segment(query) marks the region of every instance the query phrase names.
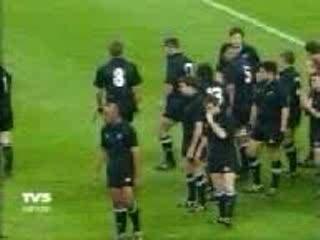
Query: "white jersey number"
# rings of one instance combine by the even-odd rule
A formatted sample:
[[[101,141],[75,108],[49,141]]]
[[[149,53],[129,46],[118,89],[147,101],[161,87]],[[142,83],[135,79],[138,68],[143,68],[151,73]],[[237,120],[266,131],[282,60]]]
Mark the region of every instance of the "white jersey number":
[[[121,68],[116,68],[113,72],[113,82],[114,86],[118,87],[122,87],[124,86],[126,82],[125,75],[125,71]]]
[[[194,67],[193,63],[185,63],[184,68],[184,69],[186,76],[193,76],[194,74]]]
[[[249,84],[252,83],[252,78],[253,78],[251,70],[251,67],[249,66],[245,66],[243,67],[244,71],[245,79],[245,83]]]
[[[222,105],[224,101],[223,92],[222,88],[218,87],[212,87],[207,89],[207,94],[211,95],[218,99],[219,103],[219,105]]]

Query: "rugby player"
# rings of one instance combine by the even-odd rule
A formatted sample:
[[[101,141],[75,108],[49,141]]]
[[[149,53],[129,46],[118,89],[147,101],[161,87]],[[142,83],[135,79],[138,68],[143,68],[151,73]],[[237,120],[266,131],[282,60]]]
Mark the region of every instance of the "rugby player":
[[[127,218],[130,217],[133,227],[133,239],[138,240],[143,240],[141,229],[140,216],[140,211],[138,207],[135,195],[134,190],[139,180],[140,174],[140,158],[138,141],[135,130],[128,121],[124,120],[121,115],[121,111],[118,100],[108,99],[107,105],[102,109],[105,120],[105,124],[101,131],[101,144],[103,160],[107,162],[107,177],[108,185],[111,195],[116,223],[117,236],[117,240],[122,240],[127,239]]]
[[[160,141],[165,158],[155,169],[162,171],[166,171],[172,169],[176,167],[176,161],[174,156],[173,147],[173,142],[172,138],[170,134],[170,130],[176,123],[181,122],[183,115],[182,111],[184,102],[184,98],[181,94],[178,89],[178,80],[181,78],[194,75],[194,65],[192,60],[183,53],[180,47],[180,41],[176,38],[167,38],[164,42],[164,46],[167,58],[166,69],[165,92],[165,97],[166,105],[163,113],[160,120]]]
[[[277,78],[278,74],[277,63],[270,61],[265,61],[260,65],[258,74],[261,82],[257,88],[251,115],[251,124],[253,130],[250,142],[247,151],[253,176],[253,185],[247,190],[254,193],[263,190],[263,186],[261,182],[261,164],[258,159],[262,145],[266,147],[268,157],[271,164],[271,168],[272,178],[269,191],[266,193],[269,195],[275,195],[279,186],[282,167],[281,160],[280,147],[282,143],[283,137],[287,131],[288,127],[289,107],[289,102],[286,94]]]
[[[3,66],[0,66],[0,143],[1,151],[0,155],[2,155],[4,159],[4,162],[2,166],[4,166],[4,170],[3,172],[1,168],[1,173],[4,172],[4,176],[8,177],[12,176],[13,172],[13,164],[14,156],[12,144],[12,139],[11,132],[13,128],[13,115],[11,99],[12,83],[12,76],[7,72]]]
[[[203,155],[196,156],[197,150],[199,146],[202,135],[204,117],[203,100],[203,95],[199,89],[198,83],[196,79],[191,77],[186,77],[179,80],[179,90],[185,98],[185,102],[183,112],[182,124],[183,128],[182,155],[185,161],[186,180],[188,192],[187,200],[185,204],[186,207],[192,210],[204,210],[206,202],[205,190],[206,186],[206,176],[204,168],[204,162]]]
[[[286,93],[289,99],[289,107],[290,111],[289,115],[288,130],[284,138],[283,147],[285,151],[287,158],[289,161],[289,176],[294,177],[296,176],[297,166],[298,160],[297,153],[297,149],[295,141],[295,134],[297,127],[299,127],[301,119],[301,105],[300,101],[301,93],[301,80],[300,73],[296,69],[294,65],[295,63],[295,54],[291,51],[285,51],[280,54],[279,65],[281,69],[280,74],[280,83],[281,87]]]
[[[141,76],[138,70],[136,65],[127,59],[123,56],[124,46],[122,42],[118,41],[115,41],[110,44],[109,48],[109,52],[111,59],[107,63],[102,66],[98,68],[95,80],[94,85],[97,89],[97,95],[96,93],[97,103],[97,109],[99,113],[103,110],[103,106],[107,98],[111,97],[119,104],[121,113],[124,119],[130,122],[134,121],[134,116],[138,109],[138,103],[140,99],[139,92],[139,87],[142,81]]]
[[[234,208],[236,201],[236,195],[237,195],[235,186],[236,178],[236,173],[238,170],[238,165],[235,142],[234,135],[234,124],[231,115],[227,113],[226,108],[220,98],[212,96],[207,98],[205,102],[206,110],[206,130],[208,153],[208,170],[210,174],[212,183],[216,190],[216,197],[219,211],[219,215],[217,222],[225,225],[229,227],[232,225],[232,220]]]

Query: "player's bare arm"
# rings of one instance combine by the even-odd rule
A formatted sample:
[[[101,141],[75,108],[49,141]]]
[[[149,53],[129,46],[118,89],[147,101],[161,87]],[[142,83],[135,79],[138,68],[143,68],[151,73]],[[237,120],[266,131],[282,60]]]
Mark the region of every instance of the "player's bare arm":
[[[208,112],[206,118],[207,116],[207,119],[209,126],[214,133],[220,138],[223,139],[227,138],[227,133],[224,128],[222,128],[219,124],[215,122],[212,116],[212,113]]]
[[[196,125],[194,130],[192,139],[191,144],[188,150],[187,155],[188,158],[193,158],[197,145],[199,142],[202,135],[203,129],[203,122],[196,122],[195,125]]]
[[[288,123],[289,116],[290,112],[288,107],[285,107],[281,109],[281,131],[285,133],[287,131]]]

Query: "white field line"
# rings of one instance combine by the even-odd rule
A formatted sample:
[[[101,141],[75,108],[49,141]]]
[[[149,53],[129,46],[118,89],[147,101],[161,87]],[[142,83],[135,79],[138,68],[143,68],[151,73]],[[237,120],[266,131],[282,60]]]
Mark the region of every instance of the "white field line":
[[[204,4],[210,7],[225,13],[238,19],[244,22],[246,22],[258,28],[259,28],[268,33],[276,36],[291,43],[295,44],[299,46],[305,46],[305,42],[299,38],[288,34],[280,30],[270,26],[264,23],[259,20],[249,16],[234,9],[230,7],[212,0],[201,0]]]

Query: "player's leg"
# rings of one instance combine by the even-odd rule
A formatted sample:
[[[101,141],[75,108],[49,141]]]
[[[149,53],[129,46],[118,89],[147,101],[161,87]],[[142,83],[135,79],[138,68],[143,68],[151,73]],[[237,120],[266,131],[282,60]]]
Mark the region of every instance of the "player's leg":
[[[197,158],[193,158],[195,159],[187,159],[186,162],[186,168],[188,189],[188,200],[187,202],[197,211],[201,211],[205,210],[206,198],[205,194],[206,182],[206,176],[204,166],[202,161]],[[192,179],[194,181],[189,181]]]
[[[0,143],[2,152],[2,156],[4,160],[4,173],[6,177],[10,177],[12,175],[13,167],[13,160],[14,156],[13,154],[12,139],[11,132],[9,131],[2,131],[4,132],[0,132]]]
[[[295,143],[295,132],[293,128],[289,130],[285,136],[283,143],[283,148],[285,152],[287,158],[289,162],[289,175],[290,177],[294,177],[296,176],[298,160],[297,155],[297,149]]]
[[[167,170],[176,166],[176,162],[174,157],[173,142],[172,136],[171,136],[169,132],[170,130],[176,123],[175,121],[165,116],[162,116],[160,120],[160,131],[159,129],[160,134],[159,135],[163,153],[165,158],[165,161],[161,162],[159,166],[156,167],[157,170]]]
[[[247,128],[242,128],[236,133],[237,144],[239,151],[241,163],[240,174],[240,178],[243,180],[247,180],[249,176],[250,168],[250,159],[247,154],[247,149],[250,141],[249,134]]]
[[[251,109],[251,105],[249,104],[242,104],[234,110],[235,118],[236,118],[238,122],[238,126],[237,139],[240,156],[241,167],[240,170],[240,175],[243,179],[247,179],[249,174],[250,168],[250,163],[249,159],[247,155],[247,150],[249,139],[249,133],[248,128],[250,120]]]
[[[195,165],[196,170],[195,171],[196,189],[197,195],[197,200],[198,210],[201,211],[206,209],[206,195],[207,179],[206,172],[204,164],[202,160],[196,159],[195,161],[196,167]]]
[[[196,173],[196,168],[193,162],[193,159],[185,159],[185,166],[186,178],[187,192],[187,196],[186,200],[185,207],[192,209],[195,207],[197,198]]]
[[[210,173],[211,181],[215,189],[216,193],[217,207],[218,205],[219,215],[217,221],[219,222],[226,218],[226,202],[224,190],[223,177],[221,173]]]
[[[281,152],[281,150],[280,143],[276,143],[272,144],[268,144],[266,147],[267,155],[271,162],[271,174],[272,172],[270,188],[268,192],[268,195],[272,195],[276,194],[280,184],[280,180],[282,171]]]
[[[249,161],[250,170],[252,177],[252,181],[253,183],[246,191],[250,193],[255,193],[259,192],[263,190],[263,186],[261,180],[261,164],[258,158],[262,146],[262,142],[257,140],[251,139],[248,145],[246,153]]]
[[[128,214],[133,226],[133,236],[134,240],[142,240],[142,234],[140,216],[140,210],[138,206],[138,203],[134,195],[133,187],[131,186],[127,186],[122,188],[123,199],[125,203],[128,210]]]
[[[123,200],[122,192],[121,188],[111,188],[110,193],[111,191],[111,197],[112,199],[116,225],[117,238],[119,238],[116,240],[120,240],[125,239],[126,235],[127,221],[127,207]]]
[[[231,225],[231,223],[234,213],[234,209],[236,202],[237,193],[235,188],[236,174],[232,172],[228,172],[224,174],[223,175],[223,179],[225,198],[225,217],[226,215],[225,222],[224,222],[227,226]]]

